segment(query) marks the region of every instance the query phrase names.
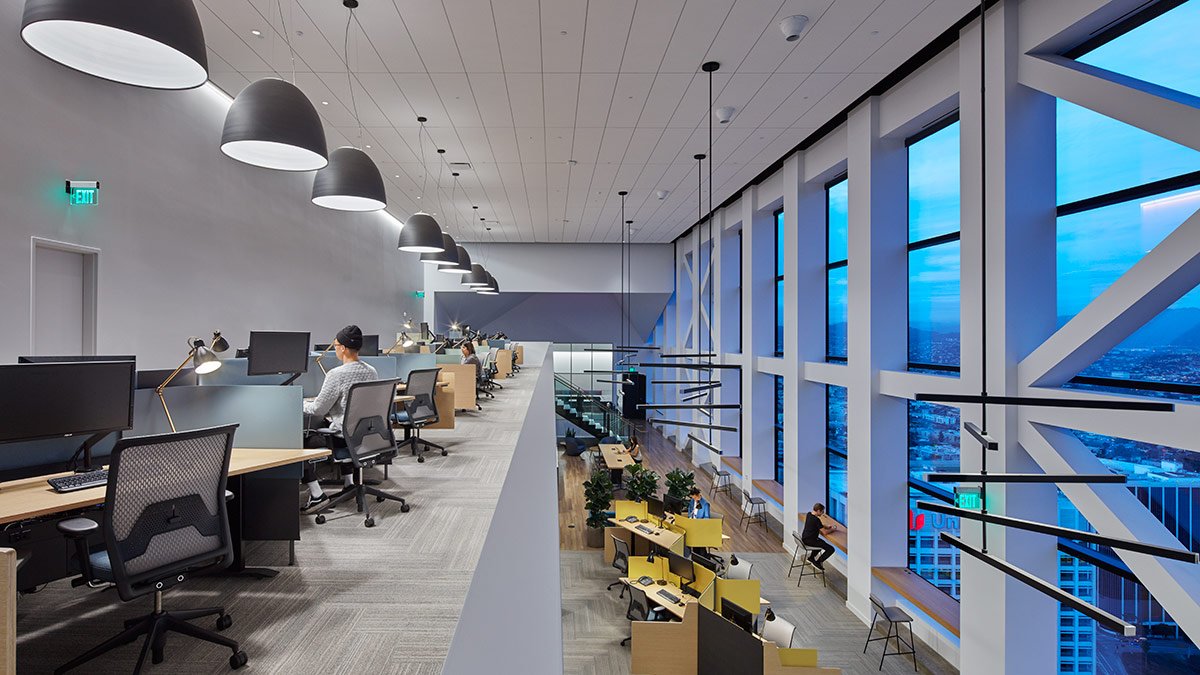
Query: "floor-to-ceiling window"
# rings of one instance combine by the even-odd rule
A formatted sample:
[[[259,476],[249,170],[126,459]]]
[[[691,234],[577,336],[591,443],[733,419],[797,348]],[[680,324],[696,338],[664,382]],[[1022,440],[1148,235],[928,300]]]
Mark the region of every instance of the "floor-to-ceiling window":
[[[786,312],[784,303],[785,299],[784,276],[785,224],[784,211],[780,209],[774,213],[775,225],[775,284],[774,288],[775,296],[775,332],[774,353],[778,356],[784,353],[784,319]]]
[[[783,377],[776,375],[774,379],[775,404],[774,417],[774,480],[781,485],[784,483],[784,394]]]
[[[908,140],[908,370],[957,377],[960,359],[960,125],[953,114]],[[916,501],[934,499],[953,503],[953,492],[923,480],[930,471],[957,471],[959,467],[959,416],[957,408],[912,401],[908,404],[909,538],[909,567],[948,594],[959,598],[959,551],[939,540],[937,531],[959,532],[959,519],[916,509]]]
[[[827,311],[826,344],[826,361],[845,362],[847,358],[848,278],[847,274],[848,252],[848,179],[843,176],[826,185],[827,256],[826,271]]]
[[[826,385],[826,500],[827,511],[832,518],[844,525],[848,525],[847,434],[847,388],[835,385]],[[805,508],[809,505],[801,503],[800,508]]]
[[[1061,99],[1057,105],[1057,304],[1059,325],[1063,326],[1200,208],[1200,152]],[[1139,638],[1129,640],[1097,626],[1094,621],[1072,610],[1060,611],[1059,672],[1105,673],[1198,672],[1200,652],[1143,587],[1120,574],[1067,555],[1060,556],[1060,584],[1138,627]],[[1200,397],[1200,290],[1193,289],[1081,372],[1068,387],[1194,400]],[[1193,95],[1200,94],[1200,59],[1195,58],[1194,37],[1200,30],[1200,2],[1157,2],[1149,11],[1111,28],[1067,55],[1085,64]],[[1192,523],[1200,526],[1200,465],[1194,452],[1120,438],[1075,432],[1077,437],[1104,462],[1109,470],[1129,476],[1128,489],[1189,548],[1200,545]],[[1067,498],[1059,497],[1059,522],[1064,526],[1087,529],[1088,523]]]

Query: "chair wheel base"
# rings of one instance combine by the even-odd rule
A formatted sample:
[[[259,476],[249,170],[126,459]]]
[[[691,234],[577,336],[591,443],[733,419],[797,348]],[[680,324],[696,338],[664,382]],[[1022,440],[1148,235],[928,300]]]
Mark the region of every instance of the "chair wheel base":
[[[446,450],[442,450],[441,455],[444,457],[448,455],[448,451]]]
[[[326,517],[323,515],[318,515],[315,519],[316,524],[324,524],[326,521]]]
[[[402,504],[401,507],[401,512],[405,513],[409,512],[411,507],[407,504]]]
[[[237,670],[245,666],[248,662],[248,655],[243,651],[237,651],[230,657],[229,661],[231,669]]]
[[[425,460],[424,456],[418,456],[418,462],[420,463],[424,463],[425,461]]]
[[[231,616],[227,614],[218,617],[216,622],[216,626],[217,630],[224,630],[232,626],[233,621]]]
[[[374,518],[369,517],[364,520],[364,526],[370,528],[375,526],[375,522]]]

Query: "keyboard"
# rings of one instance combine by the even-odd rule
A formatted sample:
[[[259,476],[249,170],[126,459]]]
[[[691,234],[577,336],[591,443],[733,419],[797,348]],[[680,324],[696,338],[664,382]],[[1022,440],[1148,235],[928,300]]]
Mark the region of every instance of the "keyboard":
[[[660,590],[657,594],[659,597],[664,599],[671,603],[678,603],[680,600],[680,598],[676,596],[665,590]]]
[[[654,530],[646,525],[638,525],[635,529],[646,534],[653,534]]]
[[[106,485],[108,481],[108,471],[103,469],[94,471],[51,478],[47,481],[56,492],[63,493],[86,489]]]

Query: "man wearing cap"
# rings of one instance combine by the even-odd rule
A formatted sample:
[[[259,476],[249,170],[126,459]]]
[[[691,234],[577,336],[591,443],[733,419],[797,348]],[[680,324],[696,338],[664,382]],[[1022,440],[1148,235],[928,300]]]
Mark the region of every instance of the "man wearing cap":
[[[341,432],[349,388],[354,384],[378,380],[378,373],[372,366],[359,360],[359,352],[363,343],[362,331],[355,325],[349,325],[339,331],[332,346],[341,365],[328,371],[317,398],[304,402],[304,415],[317,417],[328,416],[330,420],[330,429],[336,434],[331,439],[334,458],[345,458],[349,456]],[[328,496],[324,494],[312,464],[306,462],[303,480],[309,489],[310,496],[303,510],[310,510],[328,501]],[[353,481],[353,464],[340,461],[343,480],[348,487]]]

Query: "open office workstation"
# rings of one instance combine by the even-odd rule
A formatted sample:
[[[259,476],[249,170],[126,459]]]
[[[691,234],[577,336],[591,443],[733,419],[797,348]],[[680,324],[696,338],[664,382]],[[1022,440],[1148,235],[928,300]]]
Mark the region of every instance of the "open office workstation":
[[[19,0],[0,7],[0,672],[298,672],[627,675],[866,673],[1136,675],[1200,672],[1200,407],[1200,62],[1194,56],[1200,0],[608,0],[396,2],[385,0]]]

